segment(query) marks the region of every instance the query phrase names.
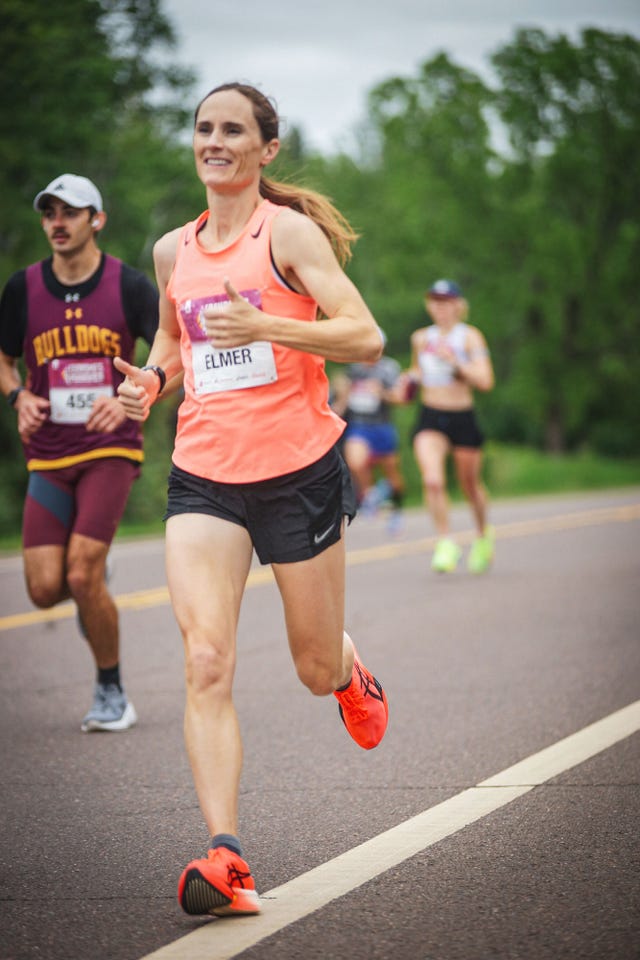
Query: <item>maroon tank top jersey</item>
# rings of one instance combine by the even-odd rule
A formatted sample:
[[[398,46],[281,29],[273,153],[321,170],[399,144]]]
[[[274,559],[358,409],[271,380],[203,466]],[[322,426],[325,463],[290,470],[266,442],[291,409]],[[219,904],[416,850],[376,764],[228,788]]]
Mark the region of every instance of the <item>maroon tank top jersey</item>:
[[[81,298],[69,295],[64,301],[50,293],[44,282],[41,262],[26,268],[27,300],[27,328],[24,345],[24,357],[28,372],[27,384],[32,392],[49,400],[51,405],[48,419],[24,446],[29,470],[58,469],[96,458],[121,457],[140,463],[143,459],[141,430],[138,424],[128,419],[113,433],[89,432],[85,426],[92,404],[98,396],[114,396],[123,377],[113,366],[113,356],[121,356],[129,362],[133,360],[135,342],[128,328],[122,302],[121,285],[121,261],[106,255],[102,276],[95,289]]]

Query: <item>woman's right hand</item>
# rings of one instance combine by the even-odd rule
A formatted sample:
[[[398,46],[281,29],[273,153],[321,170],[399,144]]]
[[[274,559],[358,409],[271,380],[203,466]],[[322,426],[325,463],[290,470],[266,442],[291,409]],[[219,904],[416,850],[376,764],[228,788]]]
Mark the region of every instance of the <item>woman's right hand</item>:
[[[145,421],[149,415],[150,409],[160,390],[160,384],[158,376],[153,370],[144,370],[127,362],[122,357],[115,357],[113,362],[117,370],[126,376],[117,389],[118,397],[128,418],[140,422]]]
[[[396,383],[396,390],[398,394],[400,403],[409,403],[413,401],[417,395],[419,390],[419,380],[413,372],[409,371],[405,371],[400,374]]]

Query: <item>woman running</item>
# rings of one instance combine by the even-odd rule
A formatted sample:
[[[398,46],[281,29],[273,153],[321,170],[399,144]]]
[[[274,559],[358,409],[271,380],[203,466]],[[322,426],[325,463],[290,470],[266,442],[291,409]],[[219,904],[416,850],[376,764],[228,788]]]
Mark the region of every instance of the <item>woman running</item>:
[[[238,796],[243,751],[232,693],[239,612],[254,548],[261,563],[271,564],[283,604],[290,649],[300,681],[315,695],[335,694],[347,732],[364,749],[374,748],[384,736],[389,708],[381,685],[362,664],[344,628],[345,553],[343,524],[355,514],[355,500],[347,468],[335,448],[345,424],[329,407],[324,358],[339,362],[374,361],[382,354],[381,334],[363,299],[341,268],[355,237],[348,224],[322,195],[265,179],[262,171],[279,153],[278,118],[271,101],[253,87],[233,82],[213,89],[196,109],[193,143],[197,174],[205,187],[207,208],[196,220],[162,237],[153,249],[160,297],[160,325],[145,369],[117,364],[127,376],[119,393],[128,416],[143,421],[167,379],[184,367],[185,398],[180,408],[169,486],[166,535],[168,585],[185,646],[186,678],[185,739],[200,805],[212,839],[207,857],[189,862],[178,883],[179,903],[188,914],[259,913],[258,895],[238,838]]]
[[[446,471],[447,456],[452,453],[459,485],[471,506],[477,533],[468,557],[468,566],[471,572],[482,573],[491,565],[494,552],[493,529],[487,524],[487,496],[481,477],[483,436],[476,419],[473,406],[473,390],[488,391],[494,387],[494,374],[485,338],[479,330],[465,322],[468,314],[468,305],[458,284],[450,280],[443,279],[435,282],[426,294],[426,309],[433,323],[414,332],[411,339],[412,353],[411,378],[421,386],[422,403],[413,435],[414,452],[421,472],[425,497],[438,537],[431,568],[439,572],[454,572],[463,552],[450,534]]]

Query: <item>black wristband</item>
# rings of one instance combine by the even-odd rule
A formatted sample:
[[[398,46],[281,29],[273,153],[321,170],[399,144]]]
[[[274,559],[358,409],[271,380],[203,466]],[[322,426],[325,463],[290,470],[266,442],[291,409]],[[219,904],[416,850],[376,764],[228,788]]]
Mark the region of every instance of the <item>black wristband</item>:
[[[149,370],[154,372],[159,378],[160,386],[158,392],[159,396],[162,392],[166,383],[166,375],[163,369],[156,365],[147,365],[140,369],[145,370]]]
[[[11,390],[7,396],[7,399],[10,406],[15,407],[18,395],[27,388],[21,385]]]

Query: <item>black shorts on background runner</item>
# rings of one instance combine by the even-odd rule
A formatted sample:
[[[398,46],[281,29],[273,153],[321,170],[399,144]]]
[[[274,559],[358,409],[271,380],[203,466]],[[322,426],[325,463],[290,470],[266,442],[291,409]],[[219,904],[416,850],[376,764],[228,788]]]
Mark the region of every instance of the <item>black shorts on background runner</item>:
[[[420,409],[418,419],[412,434],[413,439],[420,432],[430,430],[446,434],[453,447],[460,447],[481,448],[484,443],[484,436],[479,426],[473,409],[449,411],[423,406]]]

